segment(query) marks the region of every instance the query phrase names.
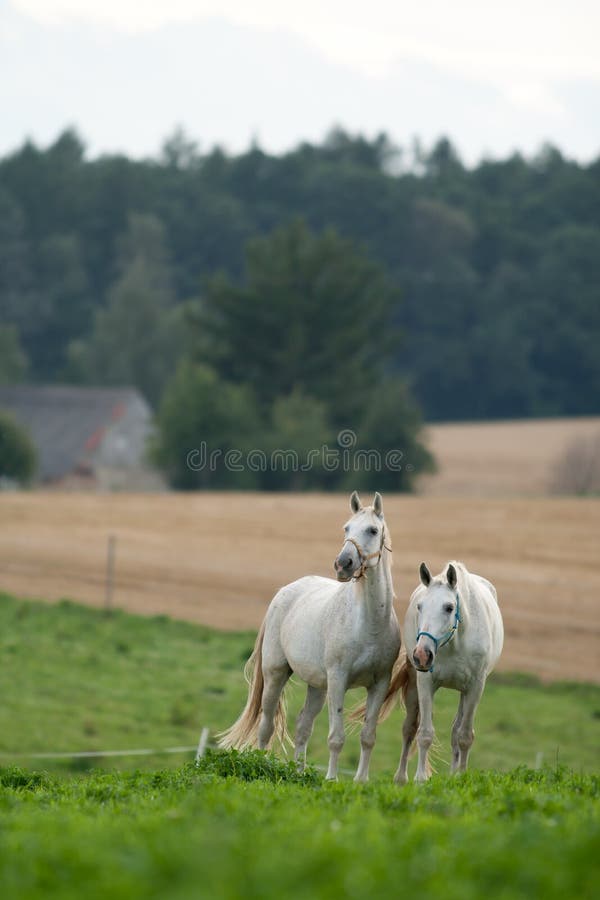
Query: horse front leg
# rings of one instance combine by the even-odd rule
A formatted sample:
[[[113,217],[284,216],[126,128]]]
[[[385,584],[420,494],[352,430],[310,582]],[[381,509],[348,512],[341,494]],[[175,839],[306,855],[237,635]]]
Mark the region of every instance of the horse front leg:
[[[474,732],[473,725],[475,713],[483,692],[485,681],[484,677],[474,682],[462,696],[462,714],[460,722],[457,728],[457,732],[456,736],[458,748],[458,766],[453,771],[465,772],[467,768],[469,755],[474,739]]]
[[[354,778],[355,782],[368,782],[370,758],[376,737],[376,730],[379,713],[387,692],[390,680],[388,676],[374,683],[367,691],[365,722],[360,735],[361,750],[359,764]]]
[[[343,716],[344,697],[346,690],[346,678],[339,672],[328,673],[327,695],[329,718],[329,733],[328,737],[329,757],[328,770],[326,776],[326,780],[337,780],[338,759],[345,742],[345,736]]]
[[[460,751],[458,739],[459,730],[461,726],[464,706],[464,696],[461,692],[457,713],[453,723],[451,735],[452,756],[451,769],[451,773],[455,773],[458,769],[460,761]]]
[[[435,735],[432,716],[434,689],[431,674],[418,672],[417,677],[417,684],[420,721],[417,733],[418,755],[418,764],[415,778],[415,782],[425,782],[431,775],[431,769],[428,758],[428,754]]]

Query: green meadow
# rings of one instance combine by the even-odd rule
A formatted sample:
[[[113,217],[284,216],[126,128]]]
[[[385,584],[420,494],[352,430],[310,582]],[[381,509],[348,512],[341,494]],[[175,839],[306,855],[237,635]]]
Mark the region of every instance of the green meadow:
[[[192,754],[71,760],[31,759],[20,754],[196,745],[202,726],[217,731],[238,715],[246,695],[241,669],[253,643],[253,635],[222,633],[162,617],[144,618],[117,612],[111,616],[67,602],[50,606],[0,595],[0,879],[2,898],[196,898],[357,898],[397,896],[409,891],[430,898],[593,897],[598,892],[600,831],[597,770],[600,724],[600,688],[581,684],[542,685],[524,676],[496,676],[489,681],[478,714],[470,772],[455,779],[447,776],[449,728],[458,696],[448,691],[439,693],[434,715],[439,739],[437,774],[427,785],[398,787],[390,782],[399,755],[400,709],[380,727],[369,786],[354,785],[347,775],[336,784],[325,783],[318,767],[301,775],[280,755],[221,753],[210,749],[197,768]],[[317,767],[326,762],[326,714],[321,714],[308,754]],[[348,734],[342,766],[351,771],[358,758],[358,734]],[[302,689],[292,684],[289,705],[292,716],[302,701]]]
[[[523,768],[504,773],[474,771],[452,780],[437,776],[426,785],[396,789],[386,778],[362,787],[349,782],[328,785],[314,769],[299,777],[290,765],[254,752],[241,755],[209,753],[197,770],[192,764],[156,772],[90,773],[64,778],[7,768],[0,773],[0,879],[3,897],[23,900],[121,898],[321,898],[375,898],[414,895],[451,900],[479,900],[483,897],[516,898],[591,898],[598,884],[600,827],[597,778],[549,769],[535,771]]]
[[[244,705],[247,687],[241,672],[253,646],[255,634],[221,632],[164,617],[145,618],[116,611],[110,618],[101,611],[65,601],[56,605],[22,601],[0,594],[0,762],[24,765],[20,753],[116,750],[196,745],[202,726],[216,732],[233,722]],[[477,714],[475,743],[471,755],[472,768],[508,770],[520,765],[565,765],[577,772],[596,772],[600,742],[600,687],[572,682],[543,686],[530,676],[501,674],[490,677]],[[380,726],[372,763],[372,774],[392,777],[399,757],[402,710],[398,709]],[[190,760],[190,755],[110,758],[93,761],[42,761],[45,769],[66,770],[93,765],[124,768],[178,765]],[[437,768],[440,774],[448,770],[450,726],[459,700],[456,692],[440,691],[436,697],[434,720],[438,737]],[[327,710],[319,716],[309,751],[309,761],[321,766],[327,762]],[[349,733],[340,765],[350,770],[358,763],[359,735]],[[290,728],[305,696],[301,685],[292,683],[288,689]],[[348,706],[361,697],[360,691],[348,694]]]

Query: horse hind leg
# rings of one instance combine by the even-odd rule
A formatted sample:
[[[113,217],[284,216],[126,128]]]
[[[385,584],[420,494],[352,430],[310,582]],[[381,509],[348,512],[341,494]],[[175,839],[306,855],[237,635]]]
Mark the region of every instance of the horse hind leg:
[[[315,719],[321,710],[324,704],[326,696],[326,691],[321,689],[315,688],[309,685],[307,688],[306,699],[303,707],[298,716],[296,730],[295,753],[295,759],[300,769],[305,768],[307,745],[312,733]]]
[[[394,777],[394,782],[401,784],[406,784],[408,780],[408,761],[412,744],[416,735],[419,724],[419,706],[416,680],[414,676],[406,692],[405,700],[406,714],[402,728],[403,741],[401,757],[398,768]]]
[[[267,749],[271,741],[275,727],[275,721],[282,694],[286,684],[291,674],[291,669],[286,663],[284,667],[263,671],[264,683],[261,715],[258,730],[258,747],[262,750]]]

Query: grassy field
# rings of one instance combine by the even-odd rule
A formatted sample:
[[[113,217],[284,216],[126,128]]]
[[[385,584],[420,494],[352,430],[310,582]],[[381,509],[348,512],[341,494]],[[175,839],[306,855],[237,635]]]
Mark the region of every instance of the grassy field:
[[[396,787],[391,781],[399,753],[400,710],[380,727],[369,786],[354,785],[345,773],[338,784],[324,784],[321,770],[311,768],[302,776],[280,756],[208,752],[197,769],[190,761],[194,754],[73,760],[25,759],[18,753],[195,745],[201,727],[223,728],[239,713],[246,694],[241,669],[255,635],[225,632],[163,617],[140,617],[117,611],[113,615],[67,602],[50,605],[0,596],[0,882],[3,900],[105,900],[281,898],[378,898],[413,892],[433,900],[479,900],[483,896],[503,898],[591,898],[598,884],[600,825],[597,770],[600,729],[600,687],[582,684],[543,685],[528,676],[502,674],[491,679],[480,706],[470,772],[458,778],[447,777],[447,763],[439,759],[438,774],[425,786]],[[440,691],[435,717],[444,758],[457,694]],[[326,718],[320,716],[308,756],[320,765],[326,760]],[[343,758],[344,772],[357,764],[358,735],[349,734]],[[291,686],[292,713],[302,701],[299,686]]]
[[[238,494],[96,495],[37,493],[0,494],[0,591],[52,600],[68,597],[96,606],[103,604],[108,533],[117,537],[115,602],[119,606],[141,614],[164,614],[230,630],[257,629],[277,588],[307,573],[332,575],[332,561],[340,548],[341,527],[348,513],[347,495]],[[417,568],[422,559],[437,573],[449,559],[462,559],[470,570],[488,577],[497,587],[507,635],[499,670],[529,672],[547,680],[585,680],[600,683],[600,655],[591,651],[600,634],[600,559],[597,546],[600,529],[600,498],[475,499],[385,495],[384,508],[394,545],[394,577],[398,613],[402,618],[411,592],[418,582]]]
[[[213,733],[233,722],[244,705],[246,688],[241,669],[253,646],[254,634],[223,632],[162,617],[140,617],[118,612],[107,618],[102,612],[70,603],[47,605],[0,596],[0,763],[23,763],[17,753],[116,750],[196,745],[201,728],[207,725]],[[501,673],[490,678],[478,712],[472,766],[505,770],[521,765],[563,763],[578,772],[597,771],[600,738],[600,687],[573,683],[541,685],[529,676]],[[391,777],[398,760],[402,715],[398,710],[380,728],[373,759],[373,773]],[[436,697],[435,721],[440,743],[438,771],[447,772],[449,753],[449,730],[459,697],[454,691],[440,691]],[[326,763],[326,712],[319,717],[309,754],[313,763]],[[102,765],[151,768],[165,764],[165,757],[104,759]],[[359,735],[350,734],[340,764],[352,770],[358,762]],[[26,762],[59,770],[96,764],[84,758],[76,763],[60,761]],[[298,712],[304,696],[300,685],[290,685],[290,716]],[[189,753],[168,761],[175,765],[190,759]],[[362,694],[355,692],[348,694],[351,704]]]
[[[299,778],[290,768],[257,752],[241,756],[209,754],[197,770],[191,765],[175,770],[141,774],[92,774],[64,780],[14,769],[0,770],[0,877],[6,900],[81,900],[105,900],[216,898],[260,900],[283,897],[322,900],[423,896],[433,900],[478,900],[482,898],[593,898],[598,885],[600,825],[597,778],[572,775],[565,771],[520,769],[506,774],[471,773],[454,780],[435,778],[425,786],[396,788],[385,781],[362,787],[346,783],[324,784],[316,771]]]

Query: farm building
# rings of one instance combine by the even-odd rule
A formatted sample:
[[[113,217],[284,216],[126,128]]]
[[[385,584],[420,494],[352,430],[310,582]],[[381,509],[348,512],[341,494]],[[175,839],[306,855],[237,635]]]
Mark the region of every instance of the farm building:
[[[0,387],[0,409],[8,412],[28,431],[37,450],[38,462],[37,481],[46,486],[66,489],[87,488],[104,491],[117,490],[162,490],[166,486],[161,476],[147,461],[147,445],[153,429],[151,409],[141,394],[134,388],[97,388],[93,387],[12,385]]]

